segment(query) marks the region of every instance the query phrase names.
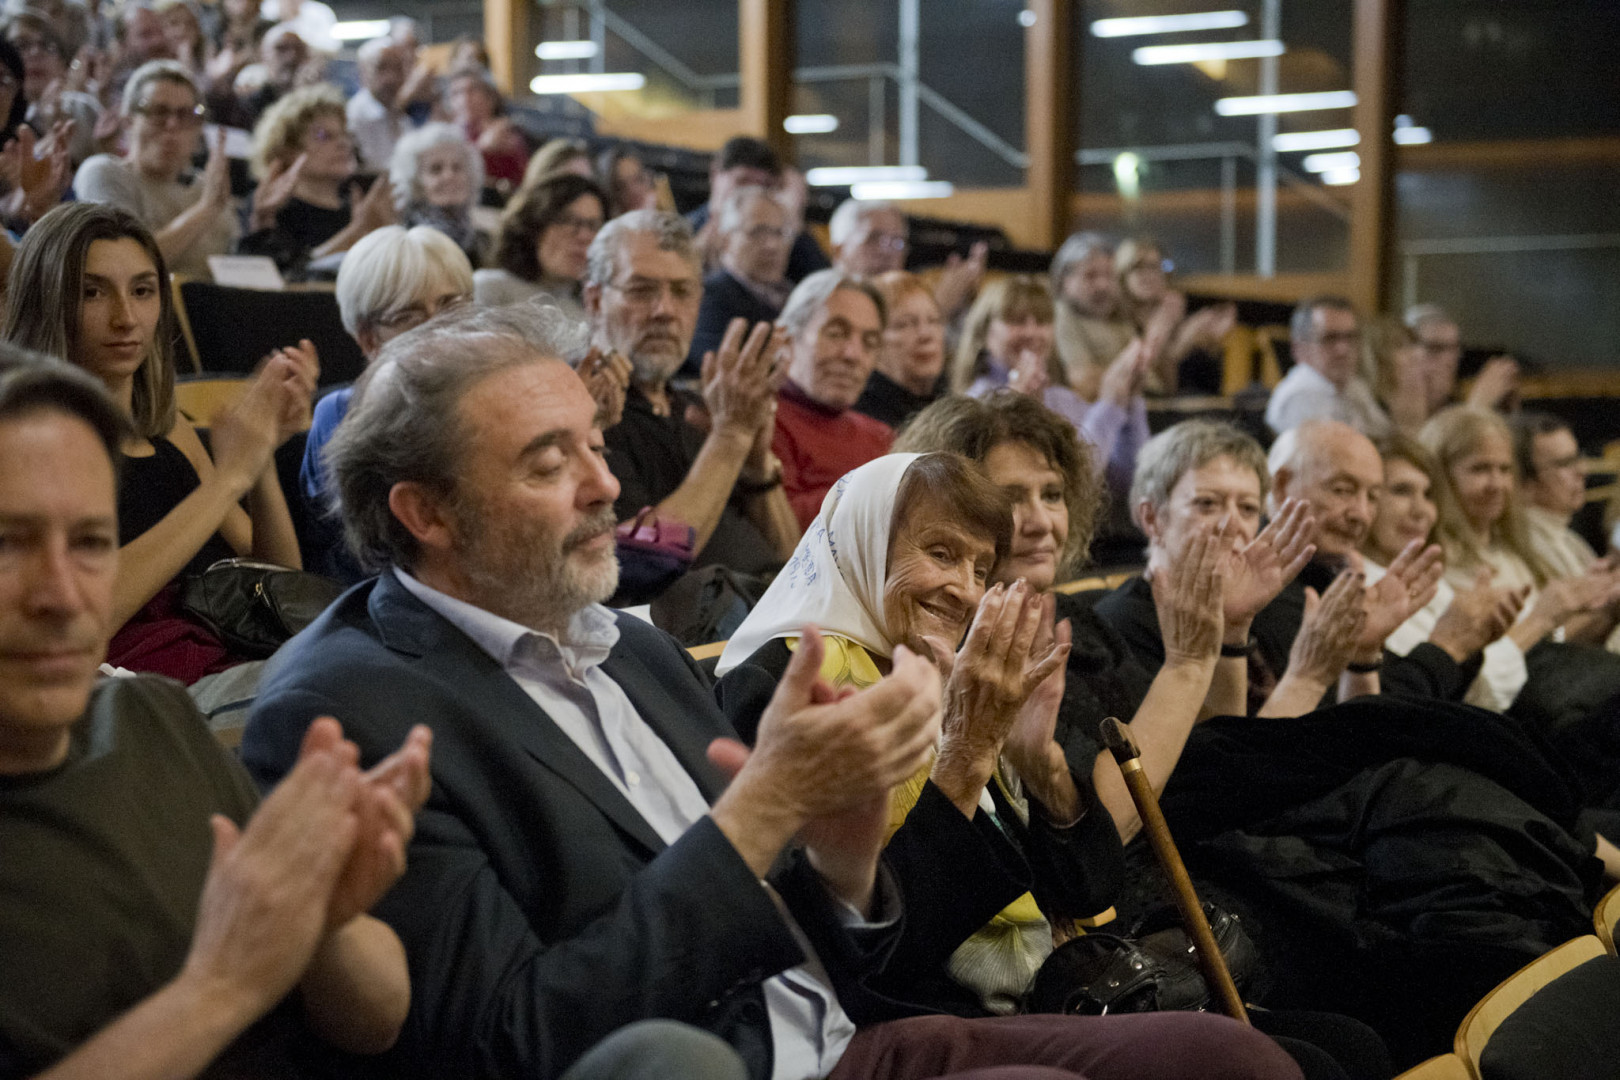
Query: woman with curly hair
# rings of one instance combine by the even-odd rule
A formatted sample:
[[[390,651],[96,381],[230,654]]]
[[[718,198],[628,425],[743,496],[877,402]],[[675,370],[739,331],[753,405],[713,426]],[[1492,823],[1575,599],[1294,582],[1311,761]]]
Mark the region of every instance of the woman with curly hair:
[[[571,174],[559,174],[541,180],[528,194],[506,210],[497,242],[493,269],[479,270],[475,275],[475,299],[481,304],[506,305],[542,294],[582,321],[586,315],[580,300],[589,246],[606,220],[607,197],[593,180]]]

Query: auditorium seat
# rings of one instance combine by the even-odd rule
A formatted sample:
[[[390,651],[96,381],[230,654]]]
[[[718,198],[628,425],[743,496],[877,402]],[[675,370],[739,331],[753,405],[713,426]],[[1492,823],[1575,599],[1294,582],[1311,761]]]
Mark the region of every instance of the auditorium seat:
[[[316,345],[321,365],[320,386],[352,382],[366,366],[362,352],[343,327],[335,295],[330,287],[298,287],[278,291],[237,288],[177,277],[174,290],[182,334],[196,370],[217,374],[244,374],[252,372],[264,358],[277,349],[307,338]]]
[[[1400,1074],[1395,1080],[1472,1080],[1472,1075],[1463,1059],[1454,1054],[1449,1054],[1432,1058]]]
[[[1620,959],[1609,955],[1596,935],[1585,935],[1553,949],[1503,982],[1478,1002],[1457,1030],[1454,1048],[1477,1080],[1535,1080],[1542,1077],[1563,1080],[1595,1080],[1613,1076],[1614,1063],[1620,1060],[1620,1027],[1613,1020],[1620,1012]]]
[[[1620,925],[1620,886],[1616,886],[1601,899],[1595,908],[1594,923],[1597,935],[1611,956],[1620,956],[1620,948],[1616,944],[1617,929]]]

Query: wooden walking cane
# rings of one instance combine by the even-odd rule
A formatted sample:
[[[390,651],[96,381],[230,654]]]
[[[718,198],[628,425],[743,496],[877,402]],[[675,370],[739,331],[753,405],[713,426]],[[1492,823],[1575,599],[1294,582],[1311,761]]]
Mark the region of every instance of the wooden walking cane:
[[[1140,752],[1127,726],[1114,717],[1108,717],[1101,724],[1101,735],[1120,768],[1156,857],[1169,880],[1174,898],[1206,979],[1227,1014],[1245,1025],[1250,1023],[1248,1014],[1212,932],[1198,897],[1161,812],[1156,795],[1140,761]]]

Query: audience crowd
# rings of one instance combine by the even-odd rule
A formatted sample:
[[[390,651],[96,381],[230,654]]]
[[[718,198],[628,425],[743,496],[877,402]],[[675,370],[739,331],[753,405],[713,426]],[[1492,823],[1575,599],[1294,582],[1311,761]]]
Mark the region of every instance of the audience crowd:
[[[994,272],[984,243],[919,266],[901,206],[846,199],[817,239],[802,177],[761,140],[737,135],[713,156],[707,201],[683,218],[666,183],[630,147],[529,138],[469,38],[432,61],[408,18],[358,48],[350,92],[333,83],[335,15],[320,0],[8,0],[0,17],[0,271],[0,1078],[365,1075],[920,1080],[943,1076],[1377,1080],[1444,1048],[1463,1013],[1504,976],[1590,926],[1594,902],[1620,875],[1620,561],[1584,536],[1588,466],[1569,422],[1523,408],[1520,365],[1496,355],[1461,383],[1462,327],[1437,305],[1381,317],[1335,295],[1306,296],[1287,325],[1287,368],[1263,408],[1176,421],[1165,399],[1221,393],[1239,308],[1187,298],[1157,240],[1072,234],[1042,276]],[[1253,1027],[1205,1011],[1115,1011],[1074,963],[1088,936],[1146,932],[1167,906],[1141,815],[1099,733],[1106,717],[1126,719],[1200,893],[1247,928]],[[327,290],[365,368],[324,374],[314,324],[271,326],[278,343],[209,415],[183,409],[181,278],[207,280],[233,254]],[[1069,588],[1087,567],[1125,571],[1117,587]]]

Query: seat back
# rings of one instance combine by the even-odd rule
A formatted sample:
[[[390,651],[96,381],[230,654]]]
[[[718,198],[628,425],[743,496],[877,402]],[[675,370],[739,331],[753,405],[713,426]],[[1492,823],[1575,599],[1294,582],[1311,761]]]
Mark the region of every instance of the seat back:
[[[1395,1080],[1473,1080],[1465,1062],[1455,1054],[1449,1054],[1432,1058],[1400,1074]]]
[[[198,280],[180,280],[175,287],[183,332],[200,372],[222,374],[248,374],[271,352],[306,338],[315,343],[321,363],[320,386],[353,382],[365,366],[365,358],[342,324],[336,299],[330,288],[300,288],[275,291],[228,287]]]
[[[1459,1026],[1454,1042],[1454,1050],[1469,1066],[1472,1073],[1478,1078],[1481,1055],[1500,1026],[1539,991],[1567,973],[1594,958],[1606,955],[1603,943],[1594,935],[1585,935],[1554,948],[1505,980],[1478,1002]]]
[[[1620,949],[1616,945],[1617,929],[1620,925],[1620,886],[1616,886],[1600,900],[1595,909],[1594,921],[1596,933],[1606,948],[1610,955],[1620,956]]]
[[[180,412],[198,426],[207,427],[218,412],[235,404],[253,381],[245,376],[182,376],[176,379],[175,390],[176,403]]]

